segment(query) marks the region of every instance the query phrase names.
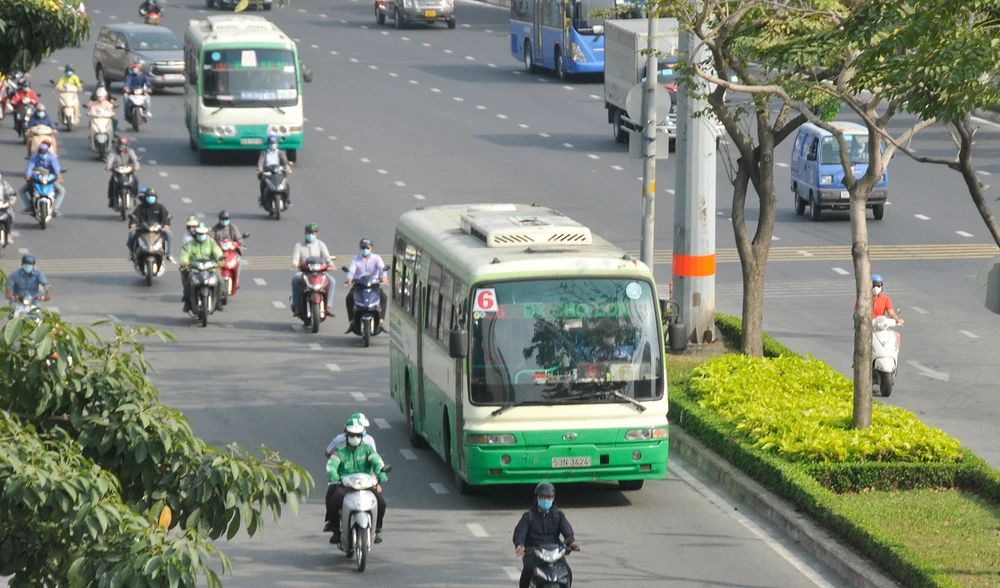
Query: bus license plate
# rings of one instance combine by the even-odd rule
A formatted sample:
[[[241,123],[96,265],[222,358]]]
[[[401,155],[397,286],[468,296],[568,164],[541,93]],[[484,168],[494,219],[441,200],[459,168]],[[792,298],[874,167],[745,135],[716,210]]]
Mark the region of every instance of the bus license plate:
[[[436,16],[436,11],[434,10],[425,10],[424,13],[425,18],[435,18]]]
[[[259,138],[244,138],[240,140],[240,144],[247,145],[263,145],[263,139]]]
[[[552,458],[552,468],[564,468],[587,467],[591,466],[591,457],[574,457],[570,458],[566,457],[558,458]]]
[[[840,196],[842,199],[847,198],[850,196],[849,191],[841,191]]]

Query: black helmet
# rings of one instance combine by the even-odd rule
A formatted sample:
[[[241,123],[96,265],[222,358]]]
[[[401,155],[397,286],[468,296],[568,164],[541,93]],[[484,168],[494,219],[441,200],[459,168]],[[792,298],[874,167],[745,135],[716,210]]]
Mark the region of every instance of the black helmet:
[[[218,215],[218,219],[221,220],[228,220],[232,217],[230,217],[230,213],[226,210],[221,210]]]
[[[149,188],[145,190],[145,196],[148,197],[157,197],[157,193],[155,189],[156,188]]]
[[[36,261],[35,257],[33,255],[29,254],[24,254],[21,260],[21,263],[24,264],[35,265]]]
[[[555,496],[555,488],[552,483],[546,482],[541,482],[536,486],[535,491],[535,496]]]
[[[366,237],[365,237],[360,240],[359,244],[359,248],[369,248],[373,246],[373,242],[370,238]]]

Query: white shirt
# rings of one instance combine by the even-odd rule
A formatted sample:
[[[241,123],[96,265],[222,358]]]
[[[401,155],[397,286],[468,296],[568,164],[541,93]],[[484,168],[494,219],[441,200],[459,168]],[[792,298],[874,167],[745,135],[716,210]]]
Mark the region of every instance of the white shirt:
[[[331,453],[339,446],[346,443],[346,433],[341,433],[335,436],[327,448],[327,453]],[[366,434],[362,439],[362,442],[371,446],[374,451],[376,447],[375,441],[371,435]]]
[[[280,165],[280,155],[278,150],[273,150],[267,149],[265,157],[265,167],[274,166]]]
[[[386,272],[384,262],[380,256],[373,252],[366,258],[359,253],[352,259],[347,276],[347,280],[352,280],[357,277],[367,275],[381,278],[385,276]]]
[[[298,268],[310,257],[316,257],[328,265],[334,265],[327,247],[321,240],[317,239],[310,243],[303,240],[296,243],[293,253],[292,260],[292,265]]]

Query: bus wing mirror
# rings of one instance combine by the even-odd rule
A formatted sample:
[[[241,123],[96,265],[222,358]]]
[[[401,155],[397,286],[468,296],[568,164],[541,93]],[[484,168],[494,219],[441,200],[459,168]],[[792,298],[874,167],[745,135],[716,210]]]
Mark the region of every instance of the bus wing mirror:
[[[303,81],[307,83],[311,83],[313,79],[313,73],[311,69],[303,68],[302,71],[302,77]]]
[[[816,161],[817,159],[817,154],[814,152],[809,152],[807,156],[807,160],[812,161]]]
[[[466,358],[468,355],[468,332],[462,329],[452,329],[449,334],[449,354],[451,358],[457,359]]]

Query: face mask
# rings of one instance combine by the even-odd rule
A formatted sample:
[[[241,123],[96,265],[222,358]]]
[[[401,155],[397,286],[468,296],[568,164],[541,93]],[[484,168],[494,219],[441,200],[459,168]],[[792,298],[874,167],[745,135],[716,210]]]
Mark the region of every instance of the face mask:
[[[362,256],[367,257],[371,254],[372,250],[369,248],[362,248],[361,251]]]
[[[149,205],[155,204],[156,200],[156,197],[147,197],[145,200],[147,204],[151,204]]]
[[[268,149],[273,152],[277,150],[277,145],[275,144],[269,144]]]
[[[136,69],[132,69],[131,72],[134,75],[138,75],[138,70]]]
[[[311,243],[315,241],[316,237],[316,235],[312,234],[307,234],[305,237],[306,242]]]
[[[205,242],[207,239],[208,235],[202,234],[195,235],[198,242]]]
[[[361,437],[350,436],[346,438],[348,443],[351,447],[357,447],[361,442]]]
[[[877,296],[881,293],[883,288],[880,286],[873,286],[872,291],[874,296]]]
[[[22,270],[26,273],[30,274],[33,272],[34,266],[30,264],[23,264],[22,266]]]
[[[539,508],[544,511],[548,511],[552,506],[554,501],[551,499],[539,499],[538,504]]]
[[[71,69],[71,71],[67,71],[66,74],[67,77],[70,77],[74,75],[74,73]]]
[[[230,222],[230,220],[228,219],[224,219],[220,221],[221,226],[229,226]]]

